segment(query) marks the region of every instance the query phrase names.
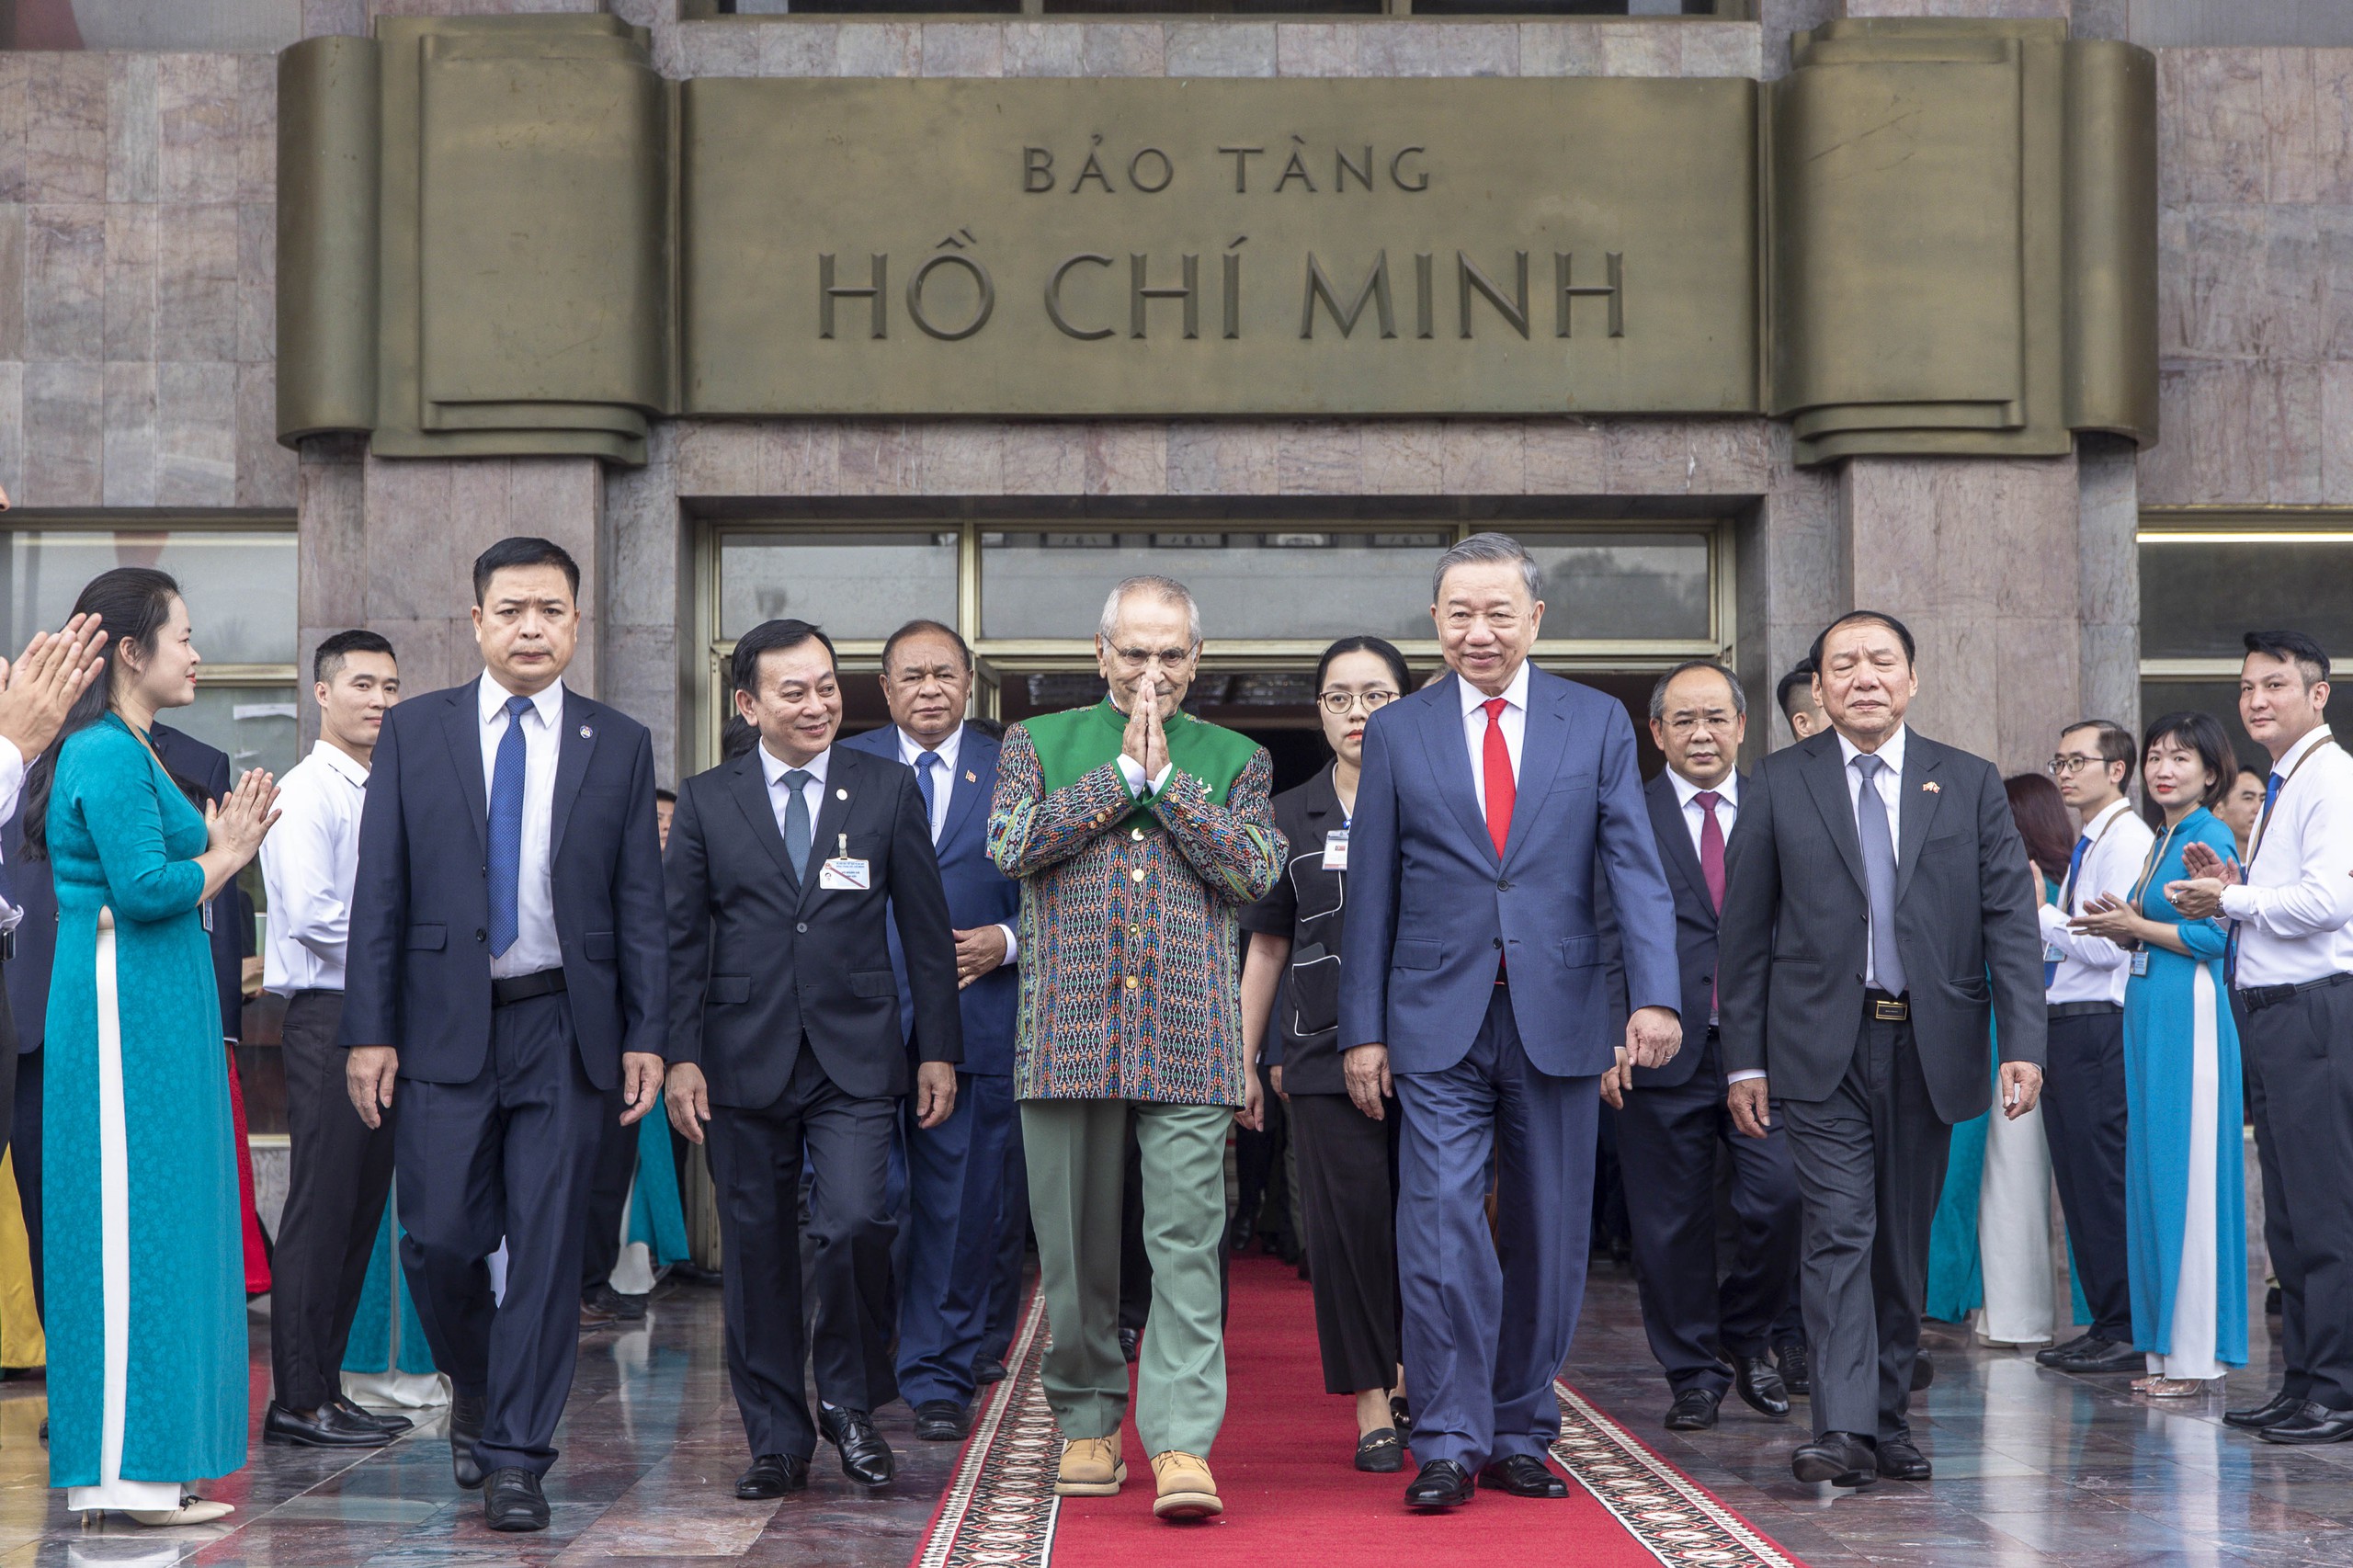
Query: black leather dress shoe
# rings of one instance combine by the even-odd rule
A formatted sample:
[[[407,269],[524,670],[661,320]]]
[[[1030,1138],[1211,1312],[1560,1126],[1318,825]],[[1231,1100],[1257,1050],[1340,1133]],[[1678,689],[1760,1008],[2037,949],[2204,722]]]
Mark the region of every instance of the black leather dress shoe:
[[[369,1411],[347,1398],[338,1395],[329,1403],[351,1420],[373,1425],[391,1436],[396,1437],[413,1429],[414,1423],[408,1418]]]
[[[1130,1363],[1137,1362],[1140,1352],[1140,1331],[1132,1328],[1122,1327],[1117,1332],[1123,1358]]]
[[[1790,1340],[1775,1346],[1775,1356],[1784,1385],[1791,1397],[1809,1397],[1811,1390],[1809,1351],[1803,1340]]]
[[[1876,1465],[1878,1474],[1883,1478],[1911,1481],[1923,1481],[1932,1478],[1932,1465],[1908,1437],[1882,1439],[1877,1444]]]
[[[490,1472],[484,1483],[485,1522],[492,1530],[517,1532],[544,1530],[550,1523],[550,1511],[538,1476],[520,1468],[505,1468]]]
[[[454,1394],[448,1419],[455,1482],[460,1488],[471,1490],[483,1486],[485,1478],[475,1453],[475,1445],[481,1436],[486,1410],[486,1395],[469,1396]]]
[[[758,1455],[735,1483],[734,1495],[741,1500],[762,1500],[779,1497],[788,1493],[807,1489],[809,1479],[809,1460],[799,1456],[778,1454]]]
[[[1475,1497],[1475,1487],[1471,1474],[1460,1464],[1450,1460],[1434,1460],[1423,1465],[1415,1478],[1405,1489],[1404,1501],[1408,1506],[1427,1509],[1450,1508],[1467,1505]]]
[[[2063,1359],[2080,1354],[2098,1337],[2087,1331],[2070,1341],[2036,1351],[2034,1358],[2038,1364],[2055,1367]]]
[[[1717,1424],[1721,1393],[1702,1387],[1687,1389],[1677,1395],[1665,1420],[1665,1428],[1675,1431],[1696,1431],[1712,1429]]]
[[[1492,1462],[1481,1469],[1476,1482],[1482,1489],[1500,1491],[1518,1497],[1556,1499],[1567,1497],[1567,1481],[1534,1456],[1522,1454]]]
[[[1774,1418],[1787,1417],[1790,1408],[1789,1392],[1779,1371],[1770,1361],[1761,1358],[1740,1358],[1735,1362],[1734,1390],[1744,1402],[1760,1413]]]
[[[2314,1402],[2308,1402],[2290,1418],[2260,1429],[2256,1434],[2261,1440],[2278,1444],[2302,1446],[2336,1443],[2353,1437],[2353,1410],[2335,1410]]]
[[[1876,1460],[1870,1442],[1855,1434],[1830,1432],[1797,1449],[1792,1457],[1792,1472],[1798,1481],[1816,1483],[1825,1482],[1841,1487],[1860,1488],[1872,1484],[1878,1477]]]
[[[391,1435],[371,1424],[365,1425],[350,1420],[335,1404],[325,1404],[308,1415],[289,1410],[273,1400],[266,1410],[263,1437],[266,1445],[356,1449],[385,1447],[391,1440]]]
[[[2085,1341],[2047,1360],[2039,1354],[2038,1361],[2057,1370],[2075,1375],[2102,1375],[2142,1374],[2146,1371],[2146,1355],[2124,1342],[2086,1335]]]
[[[1925,1390],[1933,1384],[1936,1374],[1935,1367],[1930,1357],[1925,1351],[1915,1351],[1914,1364],[1909,1386],[1911,1391],[1915,1392]]]
[[[996,1358],[982,1357],[975,1359],[973,1373],[976,1383],[985,1385],[1003,1381],[1007,1375],[1007,1369],[1004,1361]]]
[[[2224,1411],[2222,1419],[2226,1425],[2245,1430],[2259,1430],[2278,1425],[2297,1415],[2305,1403],[2300,1398],[2282,1390],[2256,1407]]]
[[[867,1412],[824,1406],[819,1415],[820,1431],[839,1450],[843,1471],[849,1479],[868,1486],[880,1486],[891,1481],[895,1471],[892,1451],[876,1431]]]
[[[589,1288],[583,1295],[583,1321],[586,1324],[591,1307],[602,1315],[600,1321],[642,1322],[646,1314],[646,1297],[625,1294],[615,1290],[608,1283],[600,1283]]]
[[[970,1419],[966,1407],[951,1400],[934,1400],[921,1403],[914,1407],[914,1431],[918,1439],[937,1442],[961,1441],[969,1434]]]

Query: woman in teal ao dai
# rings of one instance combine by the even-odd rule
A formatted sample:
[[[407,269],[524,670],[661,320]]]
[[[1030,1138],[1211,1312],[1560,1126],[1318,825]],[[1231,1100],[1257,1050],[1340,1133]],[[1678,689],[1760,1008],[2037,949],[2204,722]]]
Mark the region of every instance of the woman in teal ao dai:
[[[60,921],[47,1018],[43,1179],[51,1484],[67,1488],[69,1508],[121,1510],[143,1525],[195,1524],[230,1512],[228,1505],[195,1500],[187,1483],[235,1471],[246,1460],[248,1366],[238,1171],[204,903],[254,857],[270,818],[274,789],[267,774],[249,772],[216,813],[197,811],[156,759],[147,737],[157,710],[192,702],[196,664],[186,606],[168,574],[122,567],[92,580],[74,608],[102,618],[105,665],[29,775],[24,824],[28,849],[52,861]]]
[[[2246,1293],[2240,1051],[2222,971],[2226,932],[2218,921],[2183,919],[2165,898],[2166,884],[2185,878],[2184,850],[2202,842],[2225,860],[2236,858],[2234,835],[2210,810],[2235,780],[2236,766],[2220,722],[2203,713],[2175,713],[2150,725],[2143,746],[2143,787],[2165,821],[2129,903],[2098,900],[2074,924],[2134,949],[2123,1017],[2129,1117],[2127,1185],[2130,1281],[2135,1346],[2146,1353],[2148,1374],[2134,1389],[2157,1398],[2191,1396],[2247,1358]]]

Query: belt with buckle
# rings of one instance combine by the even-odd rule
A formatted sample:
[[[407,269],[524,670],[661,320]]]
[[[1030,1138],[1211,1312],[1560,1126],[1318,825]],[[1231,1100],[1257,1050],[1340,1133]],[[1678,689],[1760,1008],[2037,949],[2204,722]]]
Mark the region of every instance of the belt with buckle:
[[[523,975],[492,979],[492,996],[494,1006],[504,1006],[551,994],[564,992],[567,988],[564,971],[559,967]]]
[[[2353,972],[2338,972],[2312,982],[2265,986],[2239,987],[2237,993],[2244,1006],[2250,1012],[2286,1003],[2299,994],[2353,982]]]
[[[1888,1022],[1908,1021],[1909,1014],[1908,1003],[1904,998],[1876,990],[1867,990],[1865,999],[1869,1017],[1874,1021]]]

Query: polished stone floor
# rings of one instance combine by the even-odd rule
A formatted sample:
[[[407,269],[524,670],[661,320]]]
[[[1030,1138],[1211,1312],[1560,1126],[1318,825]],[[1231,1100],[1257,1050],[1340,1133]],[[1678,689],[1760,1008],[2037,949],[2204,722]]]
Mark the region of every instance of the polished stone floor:
[[[952,1450],[913,1442],[904,1404],[884,1412],[879,1424],[902,1456],[900,1482],[878,1495],[853,1490],[826,1453],[809,1493],[777,1504],[737,1504],[729,1489],[745,1459],[721,1360],[718,1293],[689,1288],[659,1294],[644,1326],[587,1333],[551,1488],[554,1525],[545,1535],[517,1538],[485,1531],[477,1502],[451,1485],[445,1445],[427,1433],[358,1461],[313,1450],[255,1448],[253,1464],[209,1491],[240,1507],[227,1527],[152,1533],[123,1523],[87,1532],[45,1487],[45,1458],[35,1435],[45,1405],[38,1381],[0,1383],[0,1568],[108,1563],[273,1564],[282,1568],[566,1568],[722,1559],[807,1568],[904,1568],[945,1480]],[[1689,1438],[1659,1428],[1665,1395],[1643,1343],[1631,1280],[1603,1267],[1592,1284],[1570,1381],[1798,1557],[1813,1564],[1986,1565],[2063,1563],[2075,1568],[2353,1564],[2353,1448],[2290,1451],[2249,1441],[2220,1425],[2221,1395],[2154,1411],[2115,1381],[2074,1380],[2040,1370],[2022,1354],[1971,1346],[1952,1329],[1932,1335],[1939,1374],[1916,1430],[1939,1471],[1935,1482],[1837,1494],[1791,1482],[1786,1460],[1799,1435],[1730,1401],[1719,1429]],[[267,1394],[267,1319],[256,1317],[253,1398],[256,1421]],[[2231,1380],[2233,1399],[2250,1397],[2264,1384],[2270,1346],[2257,1339],[2257,1368]],[[1333,1400],[1334,1462],[1346,1461],[1347,1407]]]

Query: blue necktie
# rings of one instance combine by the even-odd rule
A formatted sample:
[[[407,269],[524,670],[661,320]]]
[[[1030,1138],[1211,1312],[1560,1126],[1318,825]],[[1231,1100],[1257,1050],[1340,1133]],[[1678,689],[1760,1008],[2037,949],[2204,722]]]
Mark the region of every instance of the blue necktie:
[[[2258,848],[2262,835],[2268,828],[2268,822],[2285,781],[2283,776],[2275,770],[2268,776],[2264,803],[2250,847],[2249,864],[2242,869],[2242,881],[2251,880],[2251,863],[2254,851]],[[2235,988],[2241,922],[2233,919],[2228,927],[2224,961],[2226,988]]]
[[[494,958],[505,955],[519,936],[519,879],[526,771],[526,743],[520,728],[524,715],[533,705],[530,698],[514,695],[505,704],[509,722],[496,750],[488,810],[489,948]]]
[[[2068,871],[2062,892],[2063,913],[2072,914],[2075,889],[2086,857],[2091,844],[2090,836],[2086,835],[2078,838],[2072,854]],[[2059,965],[2058,961],[2046,960],[2043,967],[2046,992],[2053,983]]]
[[[930,825],[936,819],[936,787],[933,770],[942,766],[942,759],[936,751],[925,751],[916,758],[915,766],[925,807],[927,831],[931,831]],[[933,835],[936,843],[937,835],[935,831]]]
[[[813,828],[805,790],[813,775],[803,769],[794,768],[782,775],[782,781],[789,790],[783,836],[789,862],[797,883],[802,880],[811,846]]]
[[[1905,978],[1897,948],[1894,918],[1896,858],[1884,803],[1875,783],[1876,777],[1886,766],[1882,758],[1868,754],[1857,756],[1852,764],[1862,778],[1857,801],[1858,829],[1864,863],[1870,910],[1870,948],[1878,989],[1898,997],[1905,994]]]

